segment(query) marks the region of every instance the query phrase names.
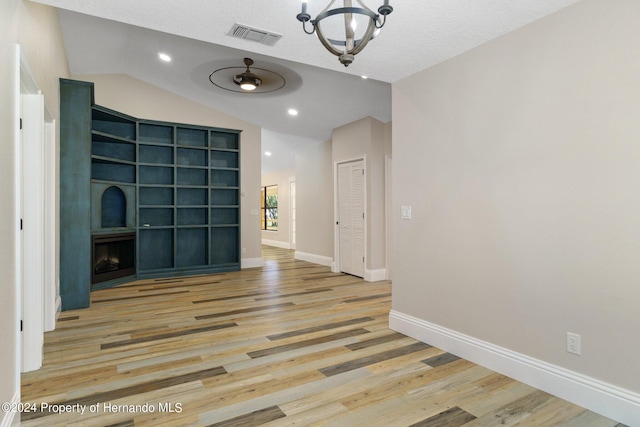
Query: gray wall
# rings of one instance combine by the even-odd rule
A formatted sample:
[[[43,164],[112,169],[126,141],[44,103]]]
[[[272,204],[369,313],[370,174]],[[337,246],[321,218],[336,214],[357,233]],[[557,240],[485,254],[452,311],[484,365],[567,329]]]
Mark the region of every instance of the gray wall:
[[[385,264],[385,168],[384,161],[385,151],[391,143],[387,129],[391,124],[385,124],[371,117],[367,117],[333,130],[332,135],[333,148],[332,159],[334,163],[365,156],[366,160],[366,219],[367,224],[366,270],[385,270]]]
[[[393,310],[636,392],[640,392],[638,325],[640,321],[640,166],[640,25],[640,3],[636,0],[585,0],[441,64],[394,83],[393,88],[393,229]],[[582,335],[582,356],[567,354],[565,340],[567,330]],[[400,221],[400,205],[413,206],[413,220]]]
[[[333,258],[333,187],[332,145],[330,141],[301,147],[296,153],[296,182],[297,234],[296,251],[322,257]]]

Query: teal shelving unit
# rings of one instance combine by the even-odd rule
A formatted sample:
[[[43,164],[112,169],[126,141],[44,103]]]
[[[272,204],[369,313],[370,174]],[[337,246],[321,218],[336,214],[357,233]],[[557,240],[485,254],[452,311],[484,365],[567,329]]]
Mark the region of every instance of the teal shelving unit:
[[[93,104],[93,84],[61,79],[61,292],[64,310],[89,306],[89,291],[140,278],[200,274],[211,272],[239,270],[240,263],[240,131],[202,126],[139,119]],[[90,258],[96,236],[107,238],[111,236],[135,236],[135,272],[119,278],[95,282]]]

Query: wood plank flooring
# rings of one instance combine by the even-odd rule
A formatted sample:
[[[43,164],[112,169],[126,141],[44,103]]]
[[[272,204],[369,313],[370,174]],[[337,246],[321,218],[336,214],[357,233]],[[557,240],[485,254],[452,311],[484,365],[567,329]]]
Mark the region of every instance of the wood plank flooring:
[[[388,314],[391,307],[391,283],[385,282],[368,283],[353,276],[333,273],[325,267],[293,259],[292,251],[263,246],[265,267],[212,275],[141,281],[92,293],[91,309],[62,312],[56,330],[45,335],[45,353],[43,369],[22,375],[22,401],[34,403],[39,410],[22,414],[22,426],[334,426],[410,426],[467,427],[500,425],[606,427],[620,424],[421,342],[416,341],[388,329]]]

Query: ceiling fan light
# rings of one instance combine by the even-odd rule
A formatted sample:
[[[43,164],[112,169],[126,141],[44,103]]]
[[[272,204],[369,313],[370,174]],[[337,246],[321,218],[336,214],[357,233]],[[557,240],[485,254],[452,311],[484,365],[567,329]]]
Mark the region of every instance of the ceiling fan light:
[[[247,68],[245,72],[235,75],[233,79],[234,83],[238,85],[243,90],[248,92],[253,91],[262,84],[262,79],[256,75],[250,72],[249,66],[253,65],[253,61],[249,58],[245,58],[244,61]]]
[[[256,89],[258,87],[253,83],[248,81],[240,84],[240,88],[246,91],[252,91]]]

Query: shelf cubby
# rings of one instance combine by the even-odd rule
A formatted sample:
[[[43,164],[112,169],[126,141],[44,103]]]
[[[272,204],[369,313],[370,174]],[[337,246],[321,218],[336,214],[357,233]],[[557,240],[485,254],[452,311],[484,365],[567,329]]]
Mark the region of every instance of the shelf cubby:
[[[212,130],[210,136],[210,147],[214,149],[220,149],[239,150],[239,135],[236,133],[221,132]]]
[[[208,228],[203,227],[197,228],[178,228],[176,235],[176,267],[201,266],[205,266],[209,264],[208,247]]]
[[[200,166],[204,167],[208,166],[207,158],[208,154],[208,150],[201,149],[181,148],[180,146],[177,150],[177,165],[184,166]]]
[[[239,202],[238,193],[238,189],[211,189],[211,206],[238,206]]]
[[[170,228],[165,229],[140,229],[138,233],[138,249],[139,269],[143,270],[166,269],[174,267],[174,230]]]
[[[174,205],[174,191],[172,187],[144,187],[140,186],[139,189],[139,206],[152,205]]]
[[[177,188],[177,205],[189,206],[200,205],[198,206],[208,205],[208,196],[206,188]]]
[[[174,181],[174,172],[173,167],[147,166],[139,166],[139,180],[140,184],[153,184],[172,185]]]
[[[238,209],[234,207],[232,208],[212,208],[210,215],[210,223],[213,225],[239,225],[239,220]]]
[[[144,142],[162,144],[173,144],[173,140],[174,127],[170,125],[166,125],[146,123],[139,123],[139,135],[138,142]]]
[[[177,185],[200,186],[207,186],[208,171],[204,169],[186,168],[179,167],[177,170]]]
[[[129,183],[135,183],[135,164],[126,164],[99,158],[93,157],[91,163],[91,179],[96,180]]]
[[[211,169],[211,187],[237,187],[239,183],[238,176],[239,178],[239,171],[235,170],[215,169]]]
[[[181,208],[183,207],[177,209],[177,225],[207,225],[208,208]]]
[[[144,227],[169,226],[174,225],[173,216],[174,212],[174,208],[140,208],[138,218],[139,222],[139,226]]]
[[[136,158],[135,147],[135,143],[122,140],[104,135],[105,134],[92,133],[92,155],[104,157],[130,162],[135,162]]]
[[[239,168],[238,157],[239,157],[237,152],[227,151],[218,151],[212,150],[210,156],[211,156],[210,165],[215,168]]]
[[[174,157],[173,148],[168,146],[151,145],[143,144],[139,144],[139,162],[142,163],[158,164],[173,165],[174,163]]]
[[[239,263],[239,228],[234,226],[235,227],[215,227],[211,228],[211,262],[214,264],[220,264]]]
[[[200,147],[207,147],[207,130],[203,129],[199,129],[178,127],[176,132],[177,140],[177,145],[182,145]]]
[[[92,109],[92,120],[91,124],[93,132],[99,132],[134,141],[136,140],[136,123],[135,119],[129,118],[116,112],[112,112],[97,106]]]

